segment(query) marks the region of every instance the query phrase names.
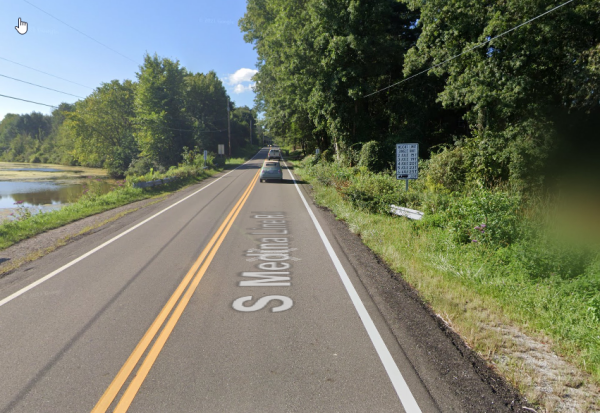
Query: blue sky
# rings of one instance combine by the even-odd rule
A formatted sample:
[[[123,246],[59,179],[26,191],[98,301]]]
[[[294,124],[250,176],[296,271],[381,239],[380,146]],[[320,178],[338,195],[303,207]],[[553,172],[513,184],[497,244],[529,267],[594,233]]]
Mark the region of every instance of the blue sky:
[[[0,0],[0,74],[82,97],[86,96],[102,83],[114,80],[135,79],[135,74],[146,52],[177,60],[190,71],[205,73],[213,69],[225,85],[230,96],[237,106],[253,106],[254,93],[250,89],[250,78],[255,69],[256,55],[251,44],[245,43],[237,22],[245,14],[246,0],[193,1],[121,0]],[[78,98],[25,84],[0,76],[0,94],[57,106],[61,102],[75,102]],[[0,120],[8,113],[28,113],[35,111],[50,114],[52,108],[0,97]],[[119,55],[42,12],[34,5],[130,59]],[[28,23],[28,32],[21,36],[15,28],[19,18]],[[76,84],[37,72],[2,59],[9,60],[65,79]]]

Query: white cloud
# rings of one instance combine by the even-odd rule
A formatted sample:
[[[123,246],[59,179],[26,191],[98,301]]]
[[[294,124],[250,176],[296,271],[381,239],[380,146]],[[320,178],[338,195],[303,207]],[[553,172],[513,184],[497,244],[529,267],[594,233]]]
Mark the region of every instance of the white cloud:
[[[257,70],[245,68],[241,68],[234,73],[227,76],[230,85],[239,85],[244,82],[248,82],[252,80],[252,76],[258,72]]]
[[[251,91],[254,89],[255,83],[252,83],[248,85],[237,84],[234,88],[233,92],[236,94],[245,93],[243,92]]]

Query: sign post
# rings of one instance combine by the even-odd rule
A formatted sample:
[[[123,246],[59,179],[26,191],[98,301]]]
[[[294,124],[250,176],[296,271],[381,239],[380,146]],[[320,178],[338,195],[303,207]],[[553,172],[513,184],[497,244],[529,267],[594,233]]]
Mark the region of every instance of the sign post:
[[[418,163],[419,143],[405,143],[396,145],[396,179],[406,179],[406,191],[408,191],[408,183],[409,179],[418,179]]]
[[[224,144],[218,144],[218,155],[223,156],[224,154]]]
[[[204,161],[204,165],[203,169],[206,169],[207,167],[207,150],[204,150],[203,155]]]

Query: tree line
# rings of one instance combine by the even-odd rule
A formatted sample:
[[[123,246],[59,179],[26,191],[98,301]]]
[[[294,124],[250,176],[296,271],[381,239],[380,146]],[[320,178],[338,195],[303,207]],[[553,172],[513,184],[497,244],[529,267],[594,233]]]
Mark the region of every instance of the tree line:
[[[478,181],[490,184],[509,182],[525,187],[542,183],[562,172],[596,164],[599,145],[600,115],[600,0],[574,1],[500,37],[495,37],[561,4],[548,0],[509,0],[493,2],[470,0],[248,0],[246,13],[239,23],[247,42],[253,43],[258,54],[256,81],[257,108],[264,113],[265,129],[283,143],[301,146],[306,152],[331,150],[338,161],[353,164],[355,152],[367,142],[376,142],[380,157],[389,168],[394,164],[395,143],[419,142],[422,159],[439,153],[435,161],[467,181]],[[432,67],[429,71],[380,92],[376,92]]]
[[[146,54],[135,81],[127,80],[104,83],[85,98],[73,104],[63,103],[48,116],[35,112],[23,115],[9,114],[0,122],[0,159],[4,161],[43,162],[100,167],[107,168],[112,176],[121,177],[136,163],[151,163],[158,169],[165,169],[181,162],[184,150],[206,150],[217,153],[217,144],[224,144],[228,155],[228,96],[222,82],[212,70],[206,74],[190,72],[177,61]],[[252,123],[253,142],[257,144],[256,112],[246,107],[237,107],[229,101],[232,155],[249,144]]]

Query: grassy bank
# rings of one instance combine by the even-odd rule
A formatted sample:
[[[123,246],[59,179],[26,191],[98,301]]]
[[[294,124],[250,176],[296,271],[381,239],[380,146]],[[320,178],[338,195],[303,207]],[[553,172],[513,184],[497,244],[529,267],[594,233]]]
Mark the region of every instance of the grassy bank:
[[[518,362],[504,357],[512,345],[507,335],[513,325],[543,343],[551,343],[553,350],[592,375],[591,381],[600,384],[600,250],[593,231],[573,230],[574,226],[550,225],[548,221],[556,222],[548,204],[538,200],[524,199],[523,194],[509,188],[499,189],[474,188],[458,192],[451,192],[427,186],[425,177],[421,182],[413,182],[410,192],[404,192],[404,181],[397,182],[390,174],[374,174],[362,167],[343,167],[334,162],[317,161],[311,156],[301,162],[295,162],[295,172],[313,186],[316,202],[331,209],[338,218],[345,220],[353,231],[362,237],[363,242],[415,287],[438,314],[464,338],[468,344],[496,366],[533,401],[543,405],[544,395],[534,392],[535,371],[527,371]],[[413,221],[386,213],[390,204],[412,207],[426,212],[423,221]],[[578,388],[583,383],[564,380],[564,386]]]
[[[25,208],[17,212],[18,219],[0,224],[0,251],[20,241],[80,219],[137,201],[158,196],[175,191],[186,186],[203,180],[225,169],[232,169],[244,163],[245,158],[231,158],[226,160],[223,166],[209,169],[204,169],[200,166],[189,165],[173,168],[163,174],[154,173],[128,179],[129,183],[122,182],[120,186],[115,187],[111,192],[104,194],[98,194],[95,190],[93,182],[90,186],[86,194],[77,201],[58,210],[32,215],[28,214]],[[130,183],[165,178],[176,176],[177,180],[168,184],[149,188],[133,188]]]

